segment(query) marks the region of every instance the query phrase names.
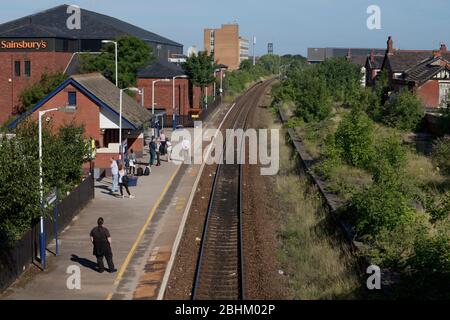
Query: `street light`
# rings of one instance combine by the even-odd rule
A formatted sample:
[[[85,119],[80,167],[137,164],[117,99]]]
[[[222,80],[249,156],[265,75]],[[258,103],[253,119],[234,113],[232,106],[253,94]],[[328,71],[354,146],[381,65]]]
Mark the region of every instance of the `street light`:
[[[178,78],[189,78],[185,75],[178,75],[173,77],[173,118],[172,120],[173,128],[174,132],[176,128],[175,108],[175,79]]]
[[[116,41],[108,40],[102,40],[102,43],[106,44],[107,43],[114,43],[115,47],[115,71],[116,83],[116,87],[118,87],[118,43]]]
[[[159,79],[157,80],[153,80],[152,83],[152,115],[154,115],[155,101],[155,84],[159,82],[170,82],[170,79]]]
[[[120,98],[119,109],[119,146],[120,160],[122,160],[123,151],[122,148],[122,118],[123,98],[123,91],[127,90],[140,93],[141,92],[138,88],[134,87],[130,87],[128,88],[120,89],[120,95],[119,100]]]
[[[55,111],[67,112],[70,110],[64,106],[60,108],[54,108],[41,111],[38,112],[38,136],[39,144],[39,178],[40,200],[40,210],[41,214],[40,219],[40,232],[39,234],[40,250],[41,264],[45,270],[46,264],[45,240],[44,227],[43,215],[44,203],[44,194],[43,177],[42,160],[43,156],[42,147],[42,117],[47,113]]]

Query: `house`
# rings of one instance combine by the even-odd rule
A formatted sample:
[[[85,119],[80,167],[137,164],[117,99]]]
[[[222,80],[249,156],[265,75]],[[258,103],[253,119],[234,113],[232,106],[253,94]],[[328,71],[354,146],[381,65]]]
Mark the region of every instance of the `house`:
[[[67,79],[40,101],[29,111],[18,118],[9,125],[7,129],[14,129],[23,121],[30,118],[36,120],[38,119],[38,111],[64,107],[66,111],[70,109],[71,112],[54,111],[46,115],[52,123],[52,129],[56,130],[66,123],[72,122],[84,125],[85,129],[85,137],[94,140],[97,148],[96,157],[93,167],[101,169],[109,169],[111,156],[119,160],[120,91],[117,87],[99,73],[74,75]],[[146,123],[150,123],[152,114],[136,102],[133,98],[124,92],[122,102],[122,142],[123,146],[134,150],[138,156],[142,156],[144,144],[143,128]]]
[[[385,55],[376,54],[373,50],[370,55],[366,57],[365,67],[366,73],[366,85],[367,87],[371,87],[375,86],[376,81],[381,71],[384,60]]]
[[[371,52],[373,52],[378,55],[384,55],[385,49],[358,48],[338,48],[329,47],[325,48],[308,48],[307,53],[307,59],[308,63],[313,64],[321,63],[327,59],[336,58],[345,58],[349,56],[349,51],[351,57],[362,57],[363,61]]]
[[[448,72],[450,55],[445,44],[442,43],[439,50],[400,50],[394,49],[392,37],[389,37],[387,43],[387,49],[381,70],[386,70],[388,77],[390,90],[394,92],[407,88],[416,93],[423,102],[425,108],[437,108],[445,106],[448,99],[448,95],[450,87],[450,81]]]

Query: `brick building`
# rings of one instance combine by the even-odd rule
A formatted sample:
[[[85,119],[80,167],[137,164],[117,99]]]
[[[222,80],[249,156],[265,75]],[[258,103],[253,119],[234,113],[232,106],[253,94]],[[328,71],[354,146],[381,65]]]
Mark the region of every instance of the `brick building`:
[[[112,155],[117,159],[119,155],[119,126],[120,90],[113,84],[99,73],[76,75],[70,77],[34,106],[34,108],[12,122],[7,128],[13,129],[27,118],[38,119],[38,111],[54,108],[65,107],[66,112],[59,111],[51,112],[46,115],[50,120],[55,130],[64,124],[72,122],[85,125],[85,138],[94,139],[97,147],[97,155],[94,164],[96,168],[105,169],[109,168],[109,160]],[[144,143],[143,129],[144,123],[150,123],[152,116],[150,112],[143,108],[130,96],[124,93],[122,111],[122,144],[135,151],[138,156],[142,155]]]
[[[446,106],[450,89],[450,76],[449,69],[450,53],[447,49],[446,45],[442,43],[438,50],[402,50],[394,49],[392,37],[388,37],[387,48],[382,68],[382,70],[387,70],[390,88],[393,92],[397,92],[404,88],[407,88],[416,93],[421,99],[425,108],[430,109],[442,107]]]
[[[239,24],[225,24],[217,29],[204,29],[204,48],[209,54],[213,53],[215,62],[221,64],[227,65],[230,71],[238,69],[242,61],[248,59],[249,45],[249,41],[239,36]]]
[[[127,35],[135,36],[146,42],[158,59],[167,61],[170,55],[183,53],[183,45],[120,20],[80,8],[80,29],[68,29],[67,20],[73,14],[68,12],[68,5],[61,5],[56,7],[5,23],[0,25],[0,124],[4,123],[10,116],[16,113],[20,106],[19,96],[23,90],[38,81],[44,73],[64,72],[69,70],[76,70],[75,64],[78,52],[99,52],[102,45],[102,40],[115,39],[120,36]]]
[[[179,66],[173,63],[162,61],[155,61],[138,72],[137,87],[144,88],[144,105],[148,110],[152,110],[152,98],[154,98],[155,104],[154,108],[156,113],[164,112],[169,116],[173,116],[173,77],[178,76],[185,76],[184,70]],[[201,89],[193,85],[189,79],[185,78],[175,78],[175,115],[187,116],[199,114],[202,110],[201,95]],[[213,96],[213,86],[208,87],[208,96]],[[155,92],[153,97],[153,95],[153,82],[155,82]],[[139,103],[142,103],[141,96],[137,96]]]

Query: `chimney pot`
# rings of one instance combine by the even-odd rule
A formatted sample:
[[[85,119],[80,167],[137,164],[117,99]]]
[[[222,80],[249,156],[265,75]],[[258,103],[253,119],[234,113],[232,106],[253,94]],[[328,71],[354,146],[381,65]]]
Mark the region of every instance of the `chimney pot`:
[[[392,54],[394,53],[393,42],[392,37],[390,36],[388,37],[387,46],[387,52],[388,54]]]

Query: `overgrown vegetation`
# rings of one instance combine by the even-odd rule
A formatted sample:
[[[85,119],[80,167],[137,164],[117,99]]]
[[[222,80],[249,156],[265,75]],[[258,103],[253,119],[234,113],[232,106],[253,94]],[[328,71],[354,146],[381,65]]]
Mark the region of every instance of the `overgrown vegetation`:
[[[382,74],[375,88],[360,88],[360,75],[351,63],[342,59],[331,59],[320,65],[298,68],[287,73],[287,78],[273,91],[275,108],[291,107],[293,116],[288,125],[294,128],[317,163],[313,170],[326,181],[328,191],[338,194],[348,205],[343,217],[353,226],[357,239],[364,242],[367,246],[363,253],[382,268],[390,269],[400,274],[400,282],[394,285],[393,297],[411,297],[431,299],[450,298],[449,276],[450,198],[448,178],[449,171],[450,145],[448,137],[437,140],[434,146],[432,157],[427,157],[417,152],[413,145],[406,144],[405,135],[417,128],[424,115],[420,100],[410,91],[404,90],[389,97],[386,74]],[[326,99],[330,99],[330,107],[323,108]]]
[[[65,74],[61,73],[50,74],[44,73],[38,82],[23,90],[20,95],[20,105],[18,109],[18,113],[23,113],[31,108],[64,81],[67,77]]]
[[[308,179],[305,175],[298,176],[296,161],[290,158],[291,150],[282,140],[280,146],[280,171],[276,178],[276,187],[275,192],[281,200],[280,213],[283,217],[280,233],[281,250],[279,256],[288,276],[293,298],[310,300],[321,299],[359,299],[363,293],[361,289],[362,282],[356,270],[356,261],[349,251],[343,238],[336,232],[332,221],[325,211],[318,191],[310,186]]]
[[[302,65],[305,63],[305,59],[300,56],[293,56],[289,55],[285,56],[269,55],[264,55],[258,61],[254,67],[251,60],[243,60],[239,69],[232,72],[228,72],[225,77],[223,83],[224,89],[229,100],[232,100],[246,89],[252,84],[268,76],[280,74],[285,66],[292,64],[293,65]]]
[[[32,226],[32,219],[37,217],[40,213],[39,194],[38,128],[36,122],[29,122],[21,125],[16,131],[16,136],[9,138],[2,136],[0,142],[0,199],[0,242],[2,246],[8,246],[21,237]],[[83,139],[84,128],[74,124],[66,124],[59,129],[57,133],[53,134],[50,126],[48,124],[43,131],[43,177],[45,194],[57,186],[62,196],[79,184],[82,176],[82,164],[86,155],[84,137]]]
[[[152,49],[147,43],[140,39],[133,36],[122,36],[115,40],[118,42],[118,79],[119,87],[124,88],[135,86],[138,70],[155,59],[152,53]],[[100,54],[84,54],[80,56],[80,64],[79,69],[80,73],[100,72],[108,79],[115,84],[115,45],[112,43],[106,43],[102,48]]]

